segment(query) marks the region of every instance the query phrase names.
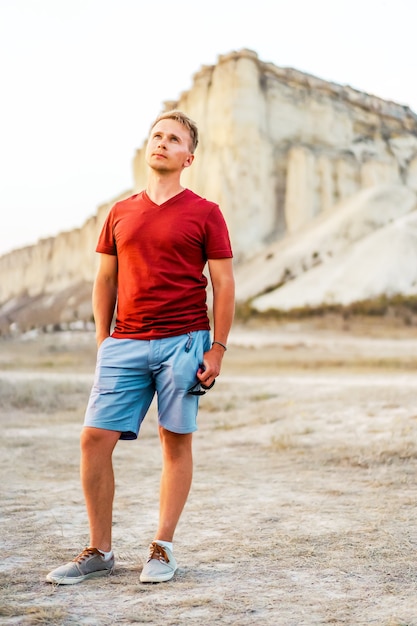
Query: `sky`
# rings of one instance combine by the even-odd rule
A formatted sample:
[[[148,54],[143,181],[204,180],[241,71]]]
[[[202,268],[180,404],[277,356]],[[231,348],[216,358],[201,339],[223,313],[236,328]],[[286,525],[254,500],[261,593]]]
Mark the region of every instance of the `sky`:
[[[216,65],[219,56],[243,48],[254,50],[262,61],[292,68],[408,106],[417,113],[417,51],[415,31],[417,20],[417,0],[216,0],[205,1],[195,0],[0,0],[0,255],[50,236],[81,226],[95,213],[98,206],[133,187],[132,159],[145,140],[151,123],[161,110],[165,101],[178,99],[181,93],[191,88],[193,75],[204,65]]]

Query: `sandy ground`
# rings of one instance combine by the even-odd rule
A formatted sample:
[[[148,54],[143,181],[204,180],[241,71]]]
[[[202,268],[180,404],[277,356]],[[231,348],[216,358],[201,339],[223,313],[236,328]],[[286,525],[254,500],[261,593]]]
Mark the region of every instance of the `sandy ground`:
[[[137,442],[120,442],[115,451],[116,492],[113,543],[118,565],[113,576],[68,587],[51,585],[43,581],[47,571],[74,557],[88,543],[87,522],[78,479],[79,434],[93,371],[95,350],[91,333],[62,334],[0,342],[1,480],[0,624],[98,625],[123,624],[211,625],[216,624],[286,626],[325,624],[396,626],[417,625],[417,406],[417,329],[396,325],[386,328],[372,320],[363,325],[331,320],[325,324],[293,323],[258,326],[235,326],[221,377],[200,403],[199,430],[195,437],[195,470],[192,491],[177,530],[174,550],[180,567],[173,581],[159,585],[140,585],[139,575],[157,520],[160,458],[154,406]]]

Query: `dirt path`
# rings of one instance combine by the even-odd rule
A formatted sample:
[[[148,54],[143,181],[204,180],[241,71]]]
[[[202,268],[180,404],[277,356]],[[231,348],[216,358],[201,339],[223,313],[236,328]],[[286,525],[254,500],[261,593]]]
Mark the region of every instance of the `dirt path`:
[[[415,347],[413,337],[351,337],[341,332],[321,332],[310,328],[280,327],[276,329],[236,329],[224,370],[213,391],[202,399],[195,445],[195,473],[192,491],[176,534],[175,548],[179,569],[174,580],[162,585],[141,585],[138,576],[157,520],[160,459],[154,407],[137,442],[121,442],[114,453],[117,486],[113,538],[118,567],[112,577],[69,587],[54,587],[44,582],[45,572],[76,555],[88,541],[86,518],[78,480],[78,437],[94,359],[93,341],[60,338],[2,344],[0,358],[1,438],[1,506],[0,535],[2,543],[0,621],[5,624],[95,625],[126,624],[209,625],[218,624],[279,626],[329,624],[396,626],[417,626],[417,425]]]

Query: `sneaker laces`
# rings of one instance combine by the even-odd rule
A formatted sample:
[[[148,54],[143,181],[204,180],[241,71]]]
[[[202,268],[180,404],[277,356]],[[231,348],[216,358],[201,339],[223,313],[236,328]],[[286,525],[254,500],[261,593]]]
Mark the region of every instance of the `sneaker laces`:
[[[76,557],[71,561],[76,562],[81,562],[93,556],[97,556],[103,557],[103,555],[100,551],[95,548],[89,547],[87,547]]]
[[[169,558],[166,551],[163,546],[155,542],[151,542],[149,549],[149,555],[147,561],[154,559],[158,560],[163,563],[169,563]]]

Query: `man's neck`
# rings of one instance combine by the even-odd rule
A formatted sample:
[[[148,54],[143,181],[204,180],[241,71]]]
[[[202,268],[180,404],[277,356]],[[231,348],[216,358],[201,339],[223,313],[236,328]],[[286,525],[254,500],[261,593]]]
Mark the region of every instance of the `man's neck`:
[[[148,180],[146,192],[150,199],[156,204],[160,205],[167,201],[171,198],[179,194],[184,188],[181,186],[179,177],[169,177],[151,175]]]

